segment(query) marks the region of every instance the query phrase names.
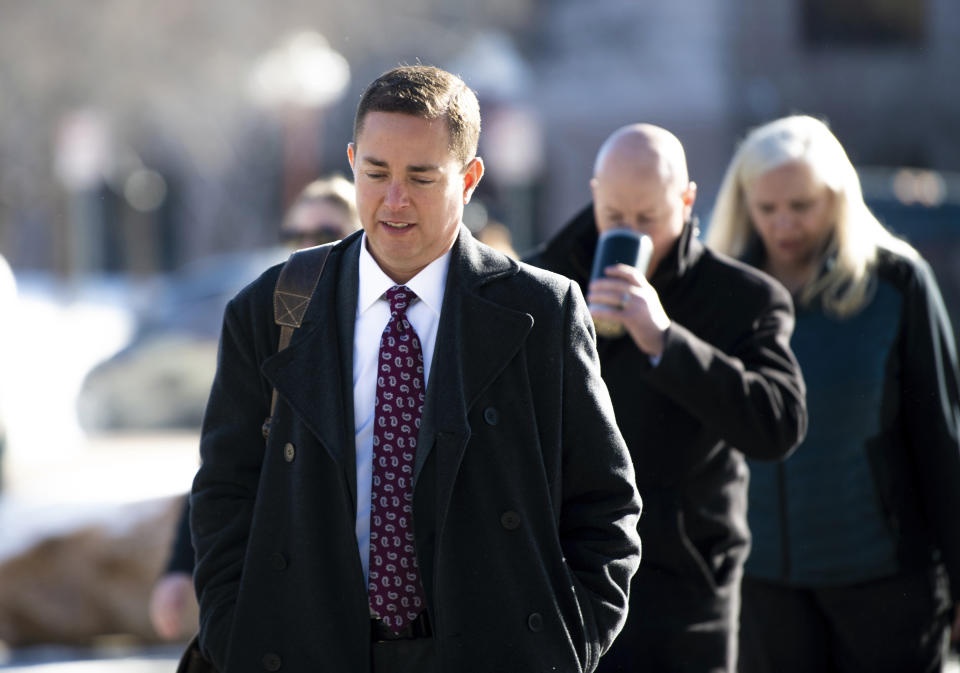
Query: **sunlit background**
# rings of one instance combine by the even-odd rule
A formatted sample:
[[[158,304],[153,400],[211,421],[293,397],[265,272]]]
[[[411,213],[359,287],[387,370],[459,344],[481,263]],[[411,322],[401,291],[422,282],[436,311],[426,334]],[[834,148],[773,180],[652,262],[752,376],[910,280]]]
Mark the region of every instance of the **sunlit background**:
[[[50,0],[0,3],[0,250],[16,278],[16,300],[0,292],[0,399],[4,432],[0,497],[0,642],[0,665],[42,672],[88,671],[169,672],[180,644],[161,646],[150,635],[145,606],[151,583],[164,564],[178,507],[197,466],[197,432],[213,370],[221,311],[228,297],[285,254],[278,233],[284,210],[305,184],[322,173],[350,173],[344,152],[363,85],[394,64],[424,62],[459,73],[480,96],[484,124],[480,148],[488,171],[464,219],[473,230],[502,223],[521,254],[553,232],[589,200],[588,182],[596,149],[613,128],[645,120],[674,130],[687,149],[692,176],[700,188],[696,212],[705,222],[729,156],[747,129],[778,116],[799,111],[826,119],[860,169],[867,198],[883,222],[915,244],[933,265],[957,329],[960,316],[960,5],[954,0],[647,0],[489,0],[483,3],[460,0],[238,1]]]

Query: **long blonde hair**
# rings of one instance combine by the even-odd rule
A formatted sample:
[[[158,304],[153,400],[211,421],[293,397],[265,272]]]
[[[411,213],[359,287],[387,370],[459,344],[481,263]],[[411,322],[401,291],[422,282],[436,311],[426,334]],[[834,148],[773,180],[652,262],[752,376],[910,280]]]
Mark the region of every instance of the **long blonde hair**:
[[[871,272],[879,249],[886,249],[911,257],[917,257],[916,251],[905,242],[892,235],[873,215],[864,202],[859,178],[843,147],[824,122],[809,116],[795,115],[775,120],[750,131],[734,154],[720,188],[706,236],[706,243],[716,250],[734,257],[741,257],[757,236],[749,216],[745,195],[746,187],[760,176],[788,162],[802,161],[834,195],[834,231],[824,256],[833,259],[832,266],[801,289],[798,299],[801,304],[808,304],[819,295],[825,310],[841,318],[859,310],[868,299],[871,282]]]

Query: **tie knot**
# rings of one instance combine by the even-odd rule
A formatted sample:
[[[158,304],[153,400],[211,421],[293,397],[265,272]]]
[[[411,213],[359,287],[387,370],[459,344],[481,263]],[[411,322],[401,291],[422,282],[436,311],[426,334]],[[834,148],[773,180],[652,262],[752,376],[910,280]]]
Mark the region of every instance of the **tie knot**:
[[[395,314],[400,316],[405,315],[406,310],[411,303],[416,299],[417,295],[405,285],[395,285],[386,292],[386,297],[390,305],[391,314]]]

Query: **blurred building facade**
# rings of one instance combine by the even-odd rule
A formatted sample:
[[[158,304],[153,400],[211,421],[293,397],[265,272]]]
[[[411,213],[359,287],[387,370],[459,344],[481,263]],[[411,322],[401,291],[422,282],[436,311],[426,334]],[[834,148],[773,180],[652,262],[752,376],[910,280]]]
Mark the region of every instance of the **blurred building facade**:
[[[412,0],[400,8],[375,0],[341,3],[292,0],[273,2],[98,0],[82,4],[58,1],[6,5],[0,29],[0,249],[15,268],[46,269],[65,274],[107,270],[146,274],[171,269],[209,253],[257,247],[275,242],[280,216],[291,195],[317,173],[348,170],[344,147],[351,134],[352,115],[363,85],[392,65],[420,60],[460,72],[481,93],[485,126],[481,148],[490,169],[478,195],[484,208],[480,216],[507,224],[520,251],[546,237],[589,198],[588,183],[597,146],[618,125],[644,120],[671,128],[685,144],[705,214],[736,142],[749,126],[795,111],[827,118],[857,164],[911,166],[947,171],[960,171],[960,88],[952,84],[960,57],[960,5],[953,0],[738,0],[726,4],[681,0],[579,2],[575,0],[496,0],[479,6],[464,1]],[[264,63],[304,32],[322,40],[347,64],[347,76],[314,53],[314,86],[337,79],[340,88],[321,102],[263,96]]]

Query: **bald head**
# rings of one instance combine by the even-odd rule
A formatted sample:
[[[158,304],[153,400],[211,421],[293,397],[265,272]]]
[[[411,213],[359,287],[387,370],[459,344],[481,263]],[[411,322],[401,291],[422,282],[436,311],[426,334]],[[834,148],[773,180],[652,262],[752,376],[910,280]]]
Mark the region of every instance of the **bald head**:
[[[685,153],[679,140],[667,130],[650,124],[634,124],[622,127],[609,136],[598,151],[594,167],[594,178],[601,179],[608,174],[627,172],[643,179],[659,177],[667,188],[675,186],[682,190],[689,181]]]
[[[689,181],[685,153],[679,140],[667,130],[648,124],[632,124],[618,129],[603,143],[596,157],[591,185],[593,191],[596,223],[600,232],[619,227],[626,227],[649,235],[654,243],[654,252],[648,272],[649,277],[682,231],[684,223],[691,215],[696,192],[696,185]]]

